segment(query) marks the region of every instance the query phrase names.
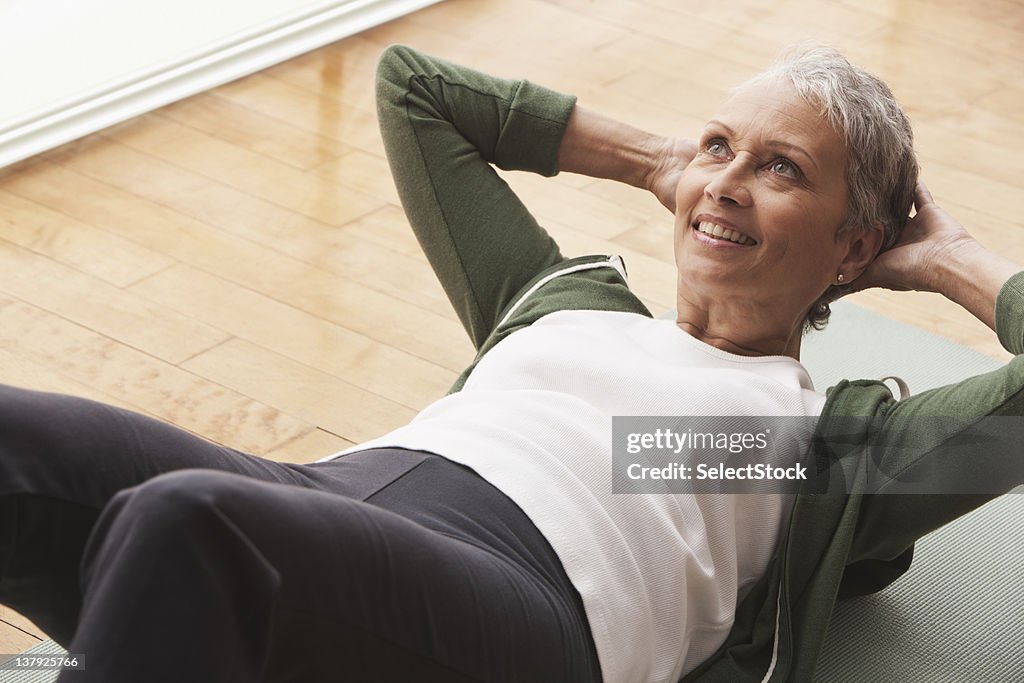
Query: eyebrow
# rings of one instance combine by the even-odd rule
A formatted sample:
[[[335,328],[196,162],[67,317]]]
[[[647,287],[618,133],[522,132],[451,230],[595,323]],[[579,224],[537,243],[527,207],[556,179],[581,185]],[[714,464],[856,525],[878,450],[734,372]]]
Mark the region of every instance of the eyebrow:
[[[788,152],[796,151],[806,158],[816,170],[820,170],[814,157],[801,147],[788,142],[777,140],[768,140],[765,144],[770,147],[784,150]],[[723,122],[718,120],[713,119],[708,121],[708,126],[713,124],[722,128],[731,136],[735,137],[735,131],[729,126]]]

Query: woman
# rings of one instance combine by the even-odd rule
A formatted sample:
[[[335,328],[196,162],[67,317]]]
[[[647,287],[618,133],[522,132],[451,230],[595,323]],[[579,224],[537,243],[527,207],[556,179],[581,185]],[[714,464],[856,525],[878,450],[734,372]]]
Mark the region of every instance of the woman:
[[[847,288],[874,286],[940,291],[997,330],[1008,351],[1024,351],[1022,269],[979,246],[918,187],[915,215],[904,231],[916,177],[909,127],[885,86],[829,51],[799,56],[738,89],[695,144],[653,137],[575,106],[575,99],[526,83],[499,80],[396,46],[381,57],[377,99],[387,152],[410,221],[480,354],[448,395],[392,434],[313,465],[281,464],[220,448],[146,418],[83,400],[5,388],[0,399],[1,600],[26,613],[87,664],[60,680],[130,681],[425,680],[545,681],[808,680],[837,595],[877,590],[906,570],[915,538],[983,502],[984,496],[613,496],[608,472],[611,415],[1020,415],[1024,374],[1016,362],[991,375],[898,403],[879,382],[845,382],[819,395],[798,362],[801,332],[827,319],[827,302]],[[600,256],[567,260],[489,165],[548,174],[569,170],[649,188],[676,216],[678,319],[658,322],[628,289],[621,260]]]

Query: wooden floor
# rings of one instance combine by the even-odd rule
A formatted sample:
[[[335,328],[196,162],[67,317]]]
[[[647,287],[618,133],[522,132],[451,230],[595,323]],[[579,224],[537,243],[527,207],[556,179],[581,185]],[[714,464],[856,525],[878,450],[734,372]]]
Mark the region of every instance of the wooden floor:
[[[156,416],[216,441],[281,460],[310,461],[398,426],[444,392],[472,355],[469,344],[405,225],[384,159],[372,102],[374,60],[385,45],[400,41],[501,75],[526,78],[579,95],[581,103],[655,132],[694,136],[729,88],[764,67],[783,46],[806,38],[830,42],[888,81],[914,120],[924,177],[937,199],[988,244],[1024,262],[1024,7],[1013,0],[738,0],[722,3],[672,0],[448,0],[436,6],[0,171],[0,382],[88,396]],[[634,287],[656,313],[673,306],[672,219],[652,198],[632,189],[568,175],[551,180],[517,176],[510,180],[568,253],[621,253],[628,263]],[[1002,359],[1006,357],[989,330],[936,296],[865,292],[856,302]],[[14,612],[0,607],[0,652],[19,652],[46,635]]]

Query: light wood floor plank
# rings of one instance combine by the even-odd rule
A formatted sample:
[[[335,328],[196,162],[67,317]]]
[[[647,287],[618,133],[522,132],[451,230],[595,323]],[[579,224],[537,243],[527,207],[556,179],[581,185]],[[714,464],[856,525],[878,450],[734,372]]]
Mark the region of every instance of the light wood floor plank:
[[[301,170],[308,169],[331,161],[350,151],[350,147],[337,140],[306,131],[211,93],[204,93],[163,108],[156,115],[203,132],[217,139]]]
[[[421,409],[447,391],[456,378],[456,373],[354,332],[322,318],[283,304],[253,291],[194,268],[180,266],[162,272],[132,288],[141,295],[192,316],[231,335],[278,352],[296,361],[321,370],[341,380],[410,408]]]
[[[363,108],[328,97],[320,97],[303,88],[260,72],[217,88],[216,94],[269,116],[280,119],[304,130],[383,156],[383,145],[379,137],[377,120],[373,108]]]
[[[36,639],[41,639],[45,637],[44,632],[34,623],[22,615],[4,605],[0,605],[0,619],[3,623],[15,628]],[[0,648],[0,652],[8,653],[15,651]],[[0,639],[0,643],[4,642]]]
[[[540,0],[522,0],[518,7],[492,2],[477,3],[474,22],[459,21],[459,17],[466,11],[467,5],[440,3],[409,18],[409,27],[395,26],[388,42],[409,42],[422,49],[462,61],[472,60],[482,70],[509,78],[527,78],[557,88],[585,82],[598,85],[621,76],[623,66],[595,57],[594,48],[614,41],[627,33],[622,27],[611,25],[586,12],[575,14]],[[390,24],[367,33],[373,40],[389,30]],[[522,49],[523,36],[530,36],[531,49]],[[572,25],[572,31],[563,30],[566,25]]]
[[[663,40],[673,47],[692,48],[698,42],[719,55],[727,55],[735,62],[756,70],[768,63],[778,50],[777,46],[785,41],[781,38],[773,44],[758,40],[740,27],[731,26],[726,28],[691,14],[683,22],[675,9],[655,6],[636,0],[545,0],[579,14],[585,13],[596,20],[644,36]],[[724,46],[733,46],[743,43],[743,49],[724,50]],[[798,30],[802,23],[795,23]]]
[[[247,396],[214,383],[28,304],[0,295],[0,348],[56,370],[76,381],[98,388],[105,393],[131,397],[129,401],[164,420],[223,444],[259,454],[308,430],[308,424]]]
[[[58,371],[49,363],[28,358],[18,352],[16,348],[9,349],[0,345],[0,383],[12,386],[17,386],[39,391],[74,395],[142,413],[149,414],[146,410],[128,400],[125,395],[103,391],[90,382],[76,380]]]
[[[354,443],[366,441],[408,423],[416,414],[415,410],[368,392],[325,372],[297,362],[241,339],[233,339],[182,364],[186,370],[269,405],[287,405],[296,416]]]
[[[345,225],[341,229],[344,233],[414,258],[424,264],[426,261],[418,241],[409,226],[404,212],[399,206],[388,205],[378,210]],[[403,265],[403,269],[409,266]]]
[[[11,192],[41,202],[91,225],[97,225],[155,251],[169,252],[178,260],[226,276],[236,281],[271,288],[271,294],[287,299],[289,290],[306,291],[307,280],[337,274],[361,288],[368,286],[386,294],[392,294],[454,321],[454,316],[439,284],[431,273],[401,212],[385,214],[396,222],[384,229],[374,212],[339,229],[292,213],[225,187],[204,184],[191,173],[116,144],[97,144],[65,161],[68,170],[47,166],[34,173],[30,168],[6,185]],[[389,239],[364,239],[370,225],[395,239],[401,233],[400,254],[396,254]],[[382,263],[393,265],[388,270],[378,267]]]
[[[953,201],[970,206],[976,212],[1013,223],[1020,223],[1024,204],[1024,192],[1020,192],[1020,187],[961,169],[956,160],[943,155],[942,160],[936,157],[921,156],[922,174],[937,202],[948,202]]]
[[[550,179],[524,174],[507,174],[505,178],[523,201],[542,223],[547,221],[579,226],[581,230],[600,238],[608,239],[643,222],[646,216],[601,197],[559,183],[559,179]]]
[[[345,50],[339,50],[334,46],[328,46],[303,55],[265,70],[263,74],[305,90],[318,99],[328,99],[358,107],[371,112],[375,110],[375,81],[376,63],[382,46],[367,38],[365,33],[344,40]]]
[[[1019,4],[1008,2],[991,3],[981,2],[947,2],[937,3],[932,0],[901,0],[898,4],[885,0],[832,0],[845,6],[852,16],[870,14],[887,23],[896,21],[903,25],[909,25],[939,37],[945,42],[958,45],[977,53],[993,53],[1004,60],[1021,62],[1023,56],[1021,50],[1021,31],[1023,26]]]
[[[224,340],[227,336],[192,319],[56,262],[0,240],[0,292],[6,293],[98,332],[120,343],[147,353],[173,364],[190,357]]]
[[[312,172],[322,180],[332,184],[344,184],[360,193],[394,205],[399,204],[399,198],[386,161],[383,157],[357,149],[317,166]]]
[[[313,428],[303,434],[272,449],[264,456],[281,462],[308,463],[338,452],[356,444],[321,428]]]
[[[357,282],[324,271],[247,240],[235,240],[208,225],[191,221],[174,211],[163,211],[111,186],[116,183],[154,200],[222,224],[229,230],[240,230],[285,251],[299,250],[316,260],[337,252],[352,255],[344,231],[333,232],[326,226],[309,229],[306,218],[284,215],[277,208],[250,197],[230,193],[200,199],[199,193],[209,188],[198,181],[195,194],[188,191],[192,180],[169,166],[120,146],[100,143],[84,153],[57,158],[75,170],[98,176],[108,187],[64,175],[69,183],[94,190],[111,201],[78,204],[65,195],[51,198],[56,202],[70,201],[67,210],[92,215],[92,219],[122,234],[143,230],[146,242],[163,241],[178,257],[306,311],[313,313],[387,344],[417,349],[417,355],[453,370],[461,370],[471,357],[469,346],[438,285],[428,276],[422,259],[413,260],[393,254],[371,261],[353,259],[351,268],[380,275],[364,280],[377,287],[400,286],[404,297],[421,300],[410,304]],[[26,189],[14,182],[12,191],[39,196],[54,189],[37,183]],[[309,238],[310,230],[335,243],[328,251],[315,240],[296,239],[296,231]],[[151,224],[141,227],[133,212],[149,210]],[[366,242],[363,251],[373,248],[381,254],[381,248]],[[268,210],[260,222],[259,209]],[[255,213],[252,222],[243,219]]]
[[[642,33],[630,32],[613,42],[598,48],[595,52],[599,59],[629,66],[629,76],[616,78],[627,87],[632,87],[631,79],[640,78],[645,74],[666,79],[660,83],[653,79],[644,81],[644,88],[651,97],[656,97],[667,103],[680,103],[680,93],[665,85],[667,81],[683,79],[694,85],[724,93],[753,75],[767,63],[753,64],[737,61],[730,50],[706,49],[703,42],[692,40],[681,45],[667,39]],[[714,106],[718,102],[696,102],[696,113],[703,114],[707,107]],[[658,53],[658,59],[650,59],[650,53]]]
[[[0,189],[0,235],[7,241],[115,286],[124,287],[172,265],[174,259],[107,232],[96,229],[38,204],[23,199]]]
[[[352,190],[343,185],[312,177],[288,165],[245,149],[193,128],[153,115],[146,115],[107,130],[103,135],[124,145],[243,192],[266,200],[288,210],[317,219],[329,225],[340,225],[379,208],[383,202]]]
[[[734,28],[757,29],[757,35],[767,35],[773,40],[793,42],[809,38],[820,40],[861,40],[869,37],[885,26],[889,18],[839,3],[826,1],[814,3],[813,11],[806,11],[807,3],[802,0],[778,0],[768,3],[745,2],[741,3],[705,3],[699,4],[681,3],[670,0],[644,0],[645,3],[675,12],[678,26],[685,26],[694,16],[727,29]],[[799,17],[801,21],[795,22],[793,17]]]
[[[0,622],[0,653],[11,654],[21,652],[39,643],[40,639],[32,635],[28,634],[13,626],[4,622]]]

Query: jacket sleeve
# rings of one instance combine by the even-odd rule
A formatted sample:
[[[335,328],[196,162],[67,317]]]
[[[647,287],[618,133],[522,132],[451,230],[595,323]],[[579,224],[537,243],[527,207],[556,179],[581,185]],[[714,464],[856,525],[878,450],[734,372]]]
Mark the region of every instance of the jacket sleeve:
[[[524,81],[502,80],[431,57],[404,46],[391,46],[385,50],[378,65],[377,90],[378,114],[388,160],[406,214],[417,237],[477,350],[490,334],[500,314],[519,290],[538,273],[562,260],[559,248],[490,165],[507,170],[524,170],[550,176],[557,174],[557,152],[575,99]]]
[[[1024,482],[1024,457],[1020,443],[1009,437],[1024,421],[1003,421],[993,430],[980,431],[982,417],[1019,417],[1024,415],[1024,330],[1024,273],[1018,273],[1004,284],[996,303],[997,334],[1004,348],[1017,355],[1003,368],[900,401],[890,400],[880,407],[880,426],[872,432],[876,445],[869,459],[871,469],[898,484],[921,483],[926,493],[884,493],[864,495],[849,557],[846,593],[861,593],[881,587],[908,567],[913,543],[922,536]],[[862,589],[856,589],[857,566],[873,570],[864,573]],[[971,489],[970,493],[942,493]]]

